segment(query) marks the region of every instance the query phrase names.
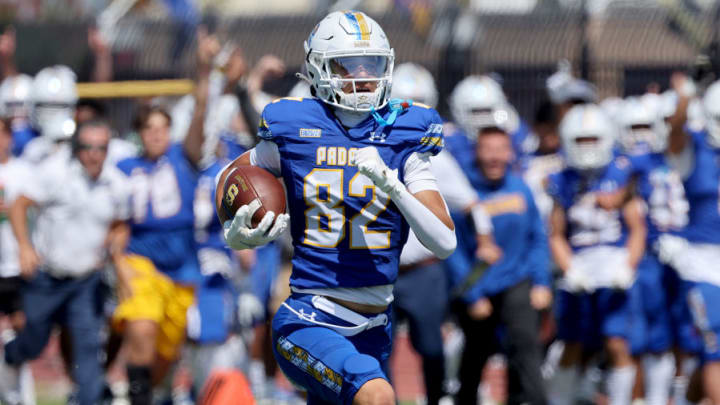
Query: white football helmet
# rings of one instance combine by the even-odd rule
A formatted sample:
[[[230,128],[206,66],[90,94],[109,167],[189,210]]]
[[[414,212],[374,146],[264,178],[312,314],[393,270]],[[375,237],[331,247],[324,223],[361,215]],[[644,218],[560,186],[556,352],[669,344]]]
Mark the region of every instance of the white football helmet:
[[[599,104],[608,117],[614,121],[618,121],[620,116],[621,116],[621,112],[624,101],[622,98],[616,97],[608,97],[603,99]]]
[[[433,76],[426,68],[414,63],[403,63],[395,68],[393,73],[392,94],[392,98],[408,99],[422,103],[434,108],[437,106],[438,98],[438,93]]]
[[[3,116],[15,119],[23,119],[29,116],[30,95],[33,79],[29,75],[23,74],[18,74],[4,79],[0,85],[0,103],[1,112]]]
[[[625,152],[629,154],[658,153],[664,152],[667,146],[669,133],[669,129],[661,115],[661,109],[659,96],[656,98],[647,95],[640,98],[630,97],[623,103],[623,107],[620,111],[619,122],[621,128],[620,135],[620,144]]]
[[[307,75],[316,97],[330,105],[345,110],[359,112],[368,112],[384,107],[390,98],[394,60],[394,53],[382,28],[372,19],[362,12],[347,11],[331,13],[317,24],[304,44],[306,55],[306,63]]]
[[[449,100],[450,108],[456,121],[463,129],[468,137],[473,140],[477,138],[478,132],[482,129],[490,127],[497,127],[509,133],[515,131],[519,125],[519,116],[516,111],[508,102],[499,83],[488,76],[469,76],[457,84],[452,93]]]
[[[60,65],[43,68],[34,78],[30,95],[31,107],[30,116],[33,127],[41,132],[41,134],[55,140],[67,139],[75,132],[74,112],[78,97],[76,85],[76,76],[70,68]]]
[[[708,134],[708,140],[711,145],[715,147],[720,147],[720,80],[711,84],[707,89],[703,98],[702,104],[706,119],[706,126]]]
[[[601,168],[610,163],[613,157],[613,148],[615,140],[616,130],[609,118],[597,104],[580,104],[571,108],[561,122],[559,129],[563,148],[567,161],[568,166],[580,170],[589,170]]]

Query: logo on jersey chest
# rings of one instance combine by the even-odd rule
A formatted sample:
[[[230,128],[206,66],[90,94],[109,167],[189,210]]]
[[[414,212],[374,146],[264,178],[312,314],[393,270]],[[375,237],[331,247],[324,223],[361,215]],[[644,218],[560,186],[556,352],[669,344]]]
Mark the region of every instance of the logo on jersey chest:
[[[377,141],[381,142],[385,142],[387,135],[384,131],[379,133],[379,134],[374,131],[372,131],[369,136],[369,140],[373,142]]]
[[[525,200],[522,194],[514,193],[511,194],[503,195],[482,201],[482,205],[486,212],[491,216],[514,213],[522,213],[526,211],[526,205]]]
[[[322,133],[321,129],[313,129],[301,128],[299,131],[299,137],[304,138],[320,138]]]

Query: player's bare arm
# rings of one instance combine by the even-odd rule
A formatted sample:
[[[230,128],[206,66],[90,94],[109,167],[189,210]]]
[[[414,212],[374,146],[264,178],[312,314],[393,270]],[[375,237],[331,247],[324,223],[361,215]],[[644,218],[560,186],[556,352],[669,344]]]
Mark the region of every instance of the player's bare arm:
[[[183,145],[185,153],[189,160],[197,167],[202,157],[202,146],[204,142],[204,125],[208,99],[209,79],[210,73],[212,69],[212,63],[214,56],[220,51],[220,45],[217,39],[213,35],[208,35],[205,29],[202,27],[198,29],[197,70],[197,77],[194,90],[195,106],[191,123]]]
[[[678,101],[675,113],[670,119],[670,125],[671,129],[668,144],[668,153],[675,155],[679,154],[684,150],[687,143],[687,135],[685,131],[685,125],[687,121],[687,111],[691,98],[694,93],[694,85],[684,74],[675,72],[671,78],[671,85],[678,95]]]
[[[638,264],[644,255],[646,243],[647,229],[642,201],[638,198],[634,198],[627,202],[623,208],[623,216],[628,228],[628,238],[627,242],[628,256],[628,261],[631,268],[636,269]]]
[[[572,251],[566,237],[566,220],[565,213],[561,205],[555,202],[550,217],[550,227],[549,244],[553,258],[558,267],[566,274],[570,268],[572,257]]]
[[[9,218],[13,232],[18,243],[19,255],[19,261],[22,275],[26,278],[31,278],[40,262],[40,259],[31,242],[27,221],[29,208],[36,205],[35,201],[21,194],[12,205],[9,212]]]

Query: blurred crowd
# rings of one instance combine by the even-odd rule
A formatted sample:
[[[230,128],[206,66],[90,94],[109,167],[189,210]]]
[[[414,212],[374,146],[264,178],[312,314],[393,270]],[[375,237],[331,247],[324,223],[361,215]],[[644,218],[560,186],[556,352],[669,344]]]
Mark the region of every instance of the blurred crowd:
[[[459,248],[445,261],[404,251],[394,302],[397,320],[409,326],[410,341],[422,358],[427,404],[477,402],[483,367],[489,358],[500,353],[508,360],[508,403],[611,403],[686,404],[707,398],[719,404],[720,353],[713,302],[718,279],[707,266],[716,265],[718,198],[717,128],[720,117],[720,83],[706,87],[677,72],[665,92],[653,84],[644,95],[599,100],[592,83],[573,77],[571,66],[563,61],[545,83],[547,97],[533,117],[521,117],[503,92],[502,78],[492,75],[468,76],[457,84],[448,101],[452,112],[444,125],[445,149],[432,163],[455,221]],[[223,44],[201,27],[198,31],[193,93],[178,99],[163,97],[139,99],[131,133],[117,133],[108,122],[102,101],[78,99],[76,74],[65,66],[49,66],[30,78],[14,67],[15,33],[10,29],[0,36],[0,263],[0,313],[5,315],[0,364],[0,402],[35,404],[32,376],[26,364],[41,354],[54,330],[59,331],[64,363],[74,386],[68,403],[242,403],[237,398],[254,398],[259,403],[303,403],[301,395],[278,383],[267,325],[279,303],[288,295],[291,248],[288,238],[254,250],[232,251],[226,247],[215,211],[215,177],[226,164],[255,145],[261,110],[277,96],[312,97],[311,87],[301,79],[288,95],[266,93],[267,84],[285,74],[285,62],[270,54],[250,66],[237,44]],[[395,66],[392,96],[435,107],[439,99],[433,75],[422,66],[406,63]],[[90,29],[87,37],[94,55],[92,81],[112,81],[112,65],[102,36]],[[105,370],[116,361],[123,361],[129,380],[144,382],[123,387],[105,380]],[[173,384],[178,363],[188,367],[192,384]],[[234,388],[220,391],[224,380]],[[491,218],[487,224],[478,209]]]

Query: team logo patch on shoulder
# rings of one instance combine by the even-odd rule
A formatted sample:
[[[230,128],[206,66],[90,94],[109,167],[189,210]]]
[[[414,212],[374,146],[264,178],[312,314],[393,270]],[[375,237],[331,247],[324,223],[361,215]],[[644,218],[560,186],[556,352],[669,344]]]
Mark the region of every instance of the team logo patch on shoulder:
[[[299,137],[304,138],[320,138],[321,136],[321,129],[311,129],[301,128],[299,131]]]
[[[434,124],[430,124],[426,132],[426,134],[439,134],[443,133],[443,124],[437,123],[432,123]]]
[[[438,136],[426,136],[421,138],[420,142],[422,145],[435,146],[443,147],[444,145],[444,141],[442,137]]]

